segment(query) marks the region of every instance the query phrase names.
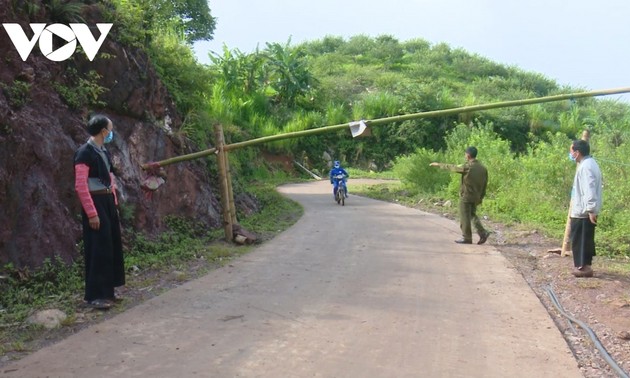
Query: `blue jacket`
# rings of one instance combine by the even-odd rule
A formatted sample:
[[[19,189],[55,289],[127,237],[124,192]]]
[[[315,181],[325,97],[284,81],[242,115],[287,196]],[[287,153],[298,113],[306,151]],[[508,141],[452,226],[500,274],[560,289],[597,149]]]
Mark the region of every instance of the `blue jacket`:
[[[334,176],[339,175],[337,174],[342,174],[346,177],[349,177],[348,173],[342,168],[341,167],[339,168],[335,168],[331,169],[330,174],[330,182],[333,183],[334,183],[334,179],[333,181]]]

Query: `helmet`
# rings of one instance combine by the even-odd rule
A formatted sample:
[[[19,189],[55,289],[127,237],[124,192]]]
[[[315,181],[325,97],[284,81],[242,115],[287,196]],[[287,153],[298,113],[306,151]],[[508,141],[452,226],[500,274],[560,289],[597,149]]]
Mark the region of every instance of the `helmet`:
[[[340,166],[341,166],[339,161],[334,161],[334,168],[340,168]]]

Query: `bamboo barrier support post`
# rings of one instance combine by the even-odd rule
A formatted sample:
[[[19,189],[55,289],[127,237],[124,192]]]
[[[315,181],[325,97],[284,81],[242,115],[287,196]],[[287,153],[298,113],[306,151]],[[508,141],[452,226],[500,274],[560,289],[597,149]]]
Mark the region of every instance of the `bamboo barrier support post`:
[[[232,175],[229,162],[229,154],[226,152],[224,156],[225,158],[225,168],[227,180],[228,190],[228,196],[231,219],[233,225],[238,223],[236,212],[234,196],[233,192],[232,179]]]
[[[228,180],[227,175],[229,174],[226,169],[226,154],[223,129],[221,124],[217,123],[214,127],[216,148],[218,152],[217,156],[218,158],[218,164],[220,187],[222,210],[223,222],[225,237],[226,241],[231,242],[233,239],[233,228],[232,217],[230,213],[230,206]]]
[[[572,255],[572,247],[570,238],[571,224],[571,219],[570,217],[572,205],[570,201],[567,217],[562,245],[560,255],[563,256],[568,256]]]
[[[570,238],[571,226],[571,216],[570,218],[571,212],[572,202],[570,202],[567,218],[561,251],[560,256],[568,256],[572,255],[572,246]],[[584,130],[581,135],[581,139],[588,142],[590,141],[590,130]]]

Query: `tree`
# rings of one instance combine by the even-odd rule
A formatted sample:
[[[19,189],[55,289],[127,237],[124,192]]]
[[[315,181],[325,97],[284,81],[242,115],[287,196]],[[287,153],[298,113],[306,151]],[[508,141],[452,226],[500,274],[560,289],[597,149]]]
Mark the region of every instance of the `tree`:
[[[128,19],[128,24],[134,21],[142,24],[140,29],[144,30],[145,38],[145,44],[149,42],[156,30],[174,25],[184,33],[187,42],[191,44],[196,41],[211,39],[216,26],[216,21],[212,16],[206,0],[116,0],[116,5],[121,17]],[[134,25],[128,25],[129,28]]]
[[[290,40],[285,46],[275,43],[267,43],[267,47],[265,51],[268,57],[268,76],[271,87],[278,93],[277,98],[283,103],[290,107],[294,106],[299,96],[304,95],[310,90],[315,81],[309,70],[305,54],[302,48],[290,48]]]
[[[404,55],[403,49],[398,40],[391,36],[387,35],[380,35],[375,40],[375,45],[369,53],[374,60],[381,63],[385,67],[389,68],[401,62]]]
[[[161,1],[167,11],[172,6],[171,14],[175,17],[179,18],[185,34],[189,43],[202,40],[211,40],[216,26],[216,21],[212,16],[206,0],[177,0],[173,1],[163,0]]]

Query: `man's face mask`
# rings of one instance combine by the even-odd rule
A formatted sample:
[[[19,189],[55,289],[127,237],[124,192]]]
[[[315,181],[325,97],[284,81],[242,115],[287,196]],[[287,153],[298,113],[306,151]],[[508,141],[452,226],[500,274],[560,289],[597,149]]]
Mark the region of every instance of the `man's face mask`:
[[[576,156],[575,156],[573,151],[570,151],[569,154],[569,159],[574,162],[576,162]]]
[[[109,143],[113,140],[113,136],[114,136],[113,130],[110,130],[106,137],[104,139],[104,143]]]

